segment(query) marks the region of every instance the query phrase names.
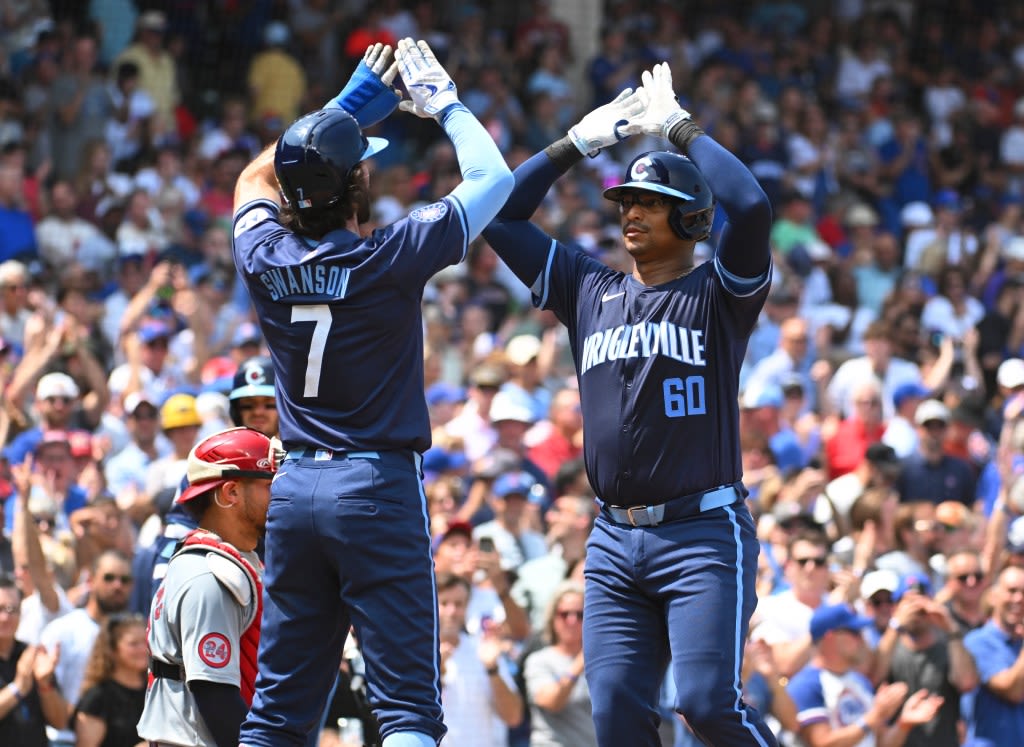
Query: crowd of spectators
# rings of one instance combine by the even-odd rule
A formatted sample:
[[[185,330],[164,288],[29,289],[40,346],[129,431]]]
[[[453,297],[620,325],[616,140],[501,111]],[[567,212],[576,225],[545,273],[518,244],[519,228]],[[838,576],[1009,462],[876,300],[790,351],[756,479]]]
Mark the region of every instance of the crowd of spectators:
[[[138,620],[130,617],[133,557],[156,539],[194,443],[231,422],[227,391],[239,363],[261,352],[261,335],[231,261],[232,187],[243,166],[294,118],[333,97],[370,43],[427,38],[513,167],[661,60],[669,60],[684,105],[707,131],[746,162],[773,202],[774,282],[742,368],[743,473],[763,547],[745,676],[745,697],[768,713],[787,744],[856,744],[1017,745],[1024,737],[1024,148],[1024,4],[848,0],[797,3],[605,1],[599,38],[586,40],[556,13],[570,3],[480,4],[420,1],[259,0],[239,3],[17,0],[0,11],[0,518],[0,580],[0,744],[43,745],[39,726],[50,724],[50,744],[132,744],[122,716],[142,702]],[[580,637],[584,547],[595,509],[581,457],[581,415],[566,331],[551,314],[531,308],[530,296],[480,239],[464,264],[436,275],[424,298],[426,390],[435,438],[424,464],[438,578],[446,714],[455,745],[584,745],[593,743]],[[634,155],[666,144],[640,136],[587,161],[557,183],[534,217],[546,231],[627,272],[616,207],[600,197]],[[451,147],[429,123],[397,113],[374,129],[393,144],[374,160],[373,229],[447,193],[460,174]],[[665,744],[691,744],[665,689]]]

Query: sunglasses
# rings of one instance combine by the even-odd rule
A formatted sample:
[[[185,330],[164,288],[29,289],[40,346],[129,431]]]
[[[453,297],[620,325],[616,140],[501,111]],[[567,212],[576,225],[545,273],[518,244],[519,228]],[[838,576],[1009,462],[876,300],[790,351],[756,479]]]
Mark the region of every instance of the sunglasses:
[[[625,213],[637,206],[646,211],[659,210],[663,208],[669,204],[669,200],[664,197],[656,195],[648,195],[628,194],[622,196],[618,201],[620,213]]]
[[[45,402],[56,403],[67,405],[72,402],[72,398],[63,396],[52,396],[44,399]]]
[[[961,583],[968,583],[969,581],[980,582],[984,575],[980,572],[972,572],[954,576],[955,579]]]
[[[112,583],[119,580],[123,585],[130,585],[133,581],[133,576],[129,574],[125,575],[110,573],[106,573],[101,576],[103,583]]]
[[[869,603],[875,606],[891,605],[895,603],[891,594],[877,594],[868,599]]]
[[[828,563],[827,558],[823,556],[810,556],[802,558],[792,558],[792,561],[799,566],[805,566],[809,563],[812,564],[816,568],[822,568]]]
[[[556,614],[561,620],[567,620],[571,618],[577,621],[583,621],[583,610],[559,610]]]

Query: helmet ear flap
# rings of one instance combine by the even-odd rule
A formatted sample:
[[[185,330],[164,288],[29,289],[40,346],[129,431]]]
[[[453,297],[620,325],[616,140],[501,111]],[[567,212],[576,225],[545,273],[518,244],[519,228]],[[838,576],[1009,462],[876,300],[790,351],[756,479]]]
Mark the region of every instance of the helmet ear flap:
[[[698,242],[707,239],[709,235],[714,216],[714,206],[694,211],[687,212],[687,203],[679,203],[671,211],[668,221],[670,227],[679,238]]]

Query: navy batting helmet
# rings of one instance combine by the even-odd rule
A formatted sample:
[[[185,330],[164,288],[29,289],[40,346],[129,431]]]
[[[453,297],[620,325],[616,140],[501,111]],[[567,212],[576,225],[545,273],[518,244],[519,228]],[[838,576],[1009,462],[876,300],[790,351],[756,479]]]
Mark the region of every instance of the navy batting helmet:
[[[628,166],[624,183],[611,187],[604,192],[604,197],[613,201],[619,200],[623,190],[630,189],[653,191],[673,198],[678,201],[669,216],[669,225],[680,238],[697,241],[705,240],[709,234],[714,215],[714,197],[702,174],[692,161],[683,155],[662,151],[654,151],[638,155]]]
[[[327,207],[336,203],[342,196],[350,173],[358,163],[385,148],[389,142],[381,138],[366,138],[356,120],[343,109],[331,107],[310,113],[293,122],[278,140],[274,160],[275,173],[286,201],[296,209],[303,210]]]
[[[245,360],[238,368],[233,378],[232,389],[229,394],[230,408],[229,416],[234,423],[241,424],[241,413],[238,407],[238,400],[249,397],[275,397],[275,377],[271,361],[267,357],[257,356]]]

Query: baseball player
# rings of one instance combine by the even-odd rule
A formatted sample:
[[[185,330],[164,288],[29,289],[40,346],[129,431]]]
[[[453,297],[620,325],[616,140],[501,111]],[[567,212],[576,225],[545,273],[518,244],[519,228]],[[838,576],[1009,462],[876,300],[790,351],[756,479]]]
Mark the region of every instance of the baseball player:
[[[150,680],[137,733],[152,744],[212,747],[237,747],[240,726],[251,702],[254,687],[262,605],[262,566],[254,550],[265,529],[271,481],[275,473],[275,459],[270,438],[255,430],[242,427],[219,432],[198,443],[188,456],[188,486],[177,500],[193,515],[199,526],[182,540],[167,566],[167,572],[155,596],[149,618]]]
[[[678,694],[675,707],[707,744],[732,747],[776,744],[758,714],[741,700],[741,659],[750,615],[754,608],[758,542],[743,499],[738,424],[738,375],[748,339],[767,294],[770,274],[769,233],[771,214],[768,200],[749,171],[698,126],[676,102],[667,63],[643,74],[644,85],[587,114],[567,135],[516,169],[516,189],[484,236],[532,292],[535,305],[553,311],[568,328],[577,371],[584,421],[584,459],[602,510],[588,543],[584,628],[584,658],[599,745],[658,745],[657,693],[669,660]],[[618,204],[625,247],[635,261],[632,273],[618,272],[546,236],[527,221],[552,183],[581,158],[639,131],[665,136],[681,153],[654,151],[637,156],[628,166],[624,182],[605,191],[605,197]],[[694,246],[708,237],[717,198],[729,217],[713,260],[694,266]]]
[[[231,420],[235,425],[253,428],[270,437],[278,436],[279,421],[277,414],[274,385],[274,375],[271,361],[263,356],[255,356],[242,362],[234,376],[232,389],[229,394],[229,413]]]
[[[380,724],[383,747],[434,747],[445,732],[440,704],[437,611],[420,456],[430,445],[429,419],[424,396],[421,300],[424,285],[435,272],[464,258],[469,243],[493,217],[512,189],[512,176],[489,134],[459,101],[454,83],[425,43],[403,38],[396,51],[396,63],[379,80],[389,84],[397,65],[410,97],[402,109],[439,122],[455,147],[464,180],[446,197],[364,237],[360,227],[369,218],[367,159],[387,144],[364,136],[357,120],[333,104],[302,117],[242,172],[235,189],[234,260],[248,287],[273,364],[281,434],[287,457],[273,485],[266,541],[266,596],[256,693],[240,739],[248,747],[299,745],[318,719],[336,674],[350,622],[364,654],[370,699]]]

